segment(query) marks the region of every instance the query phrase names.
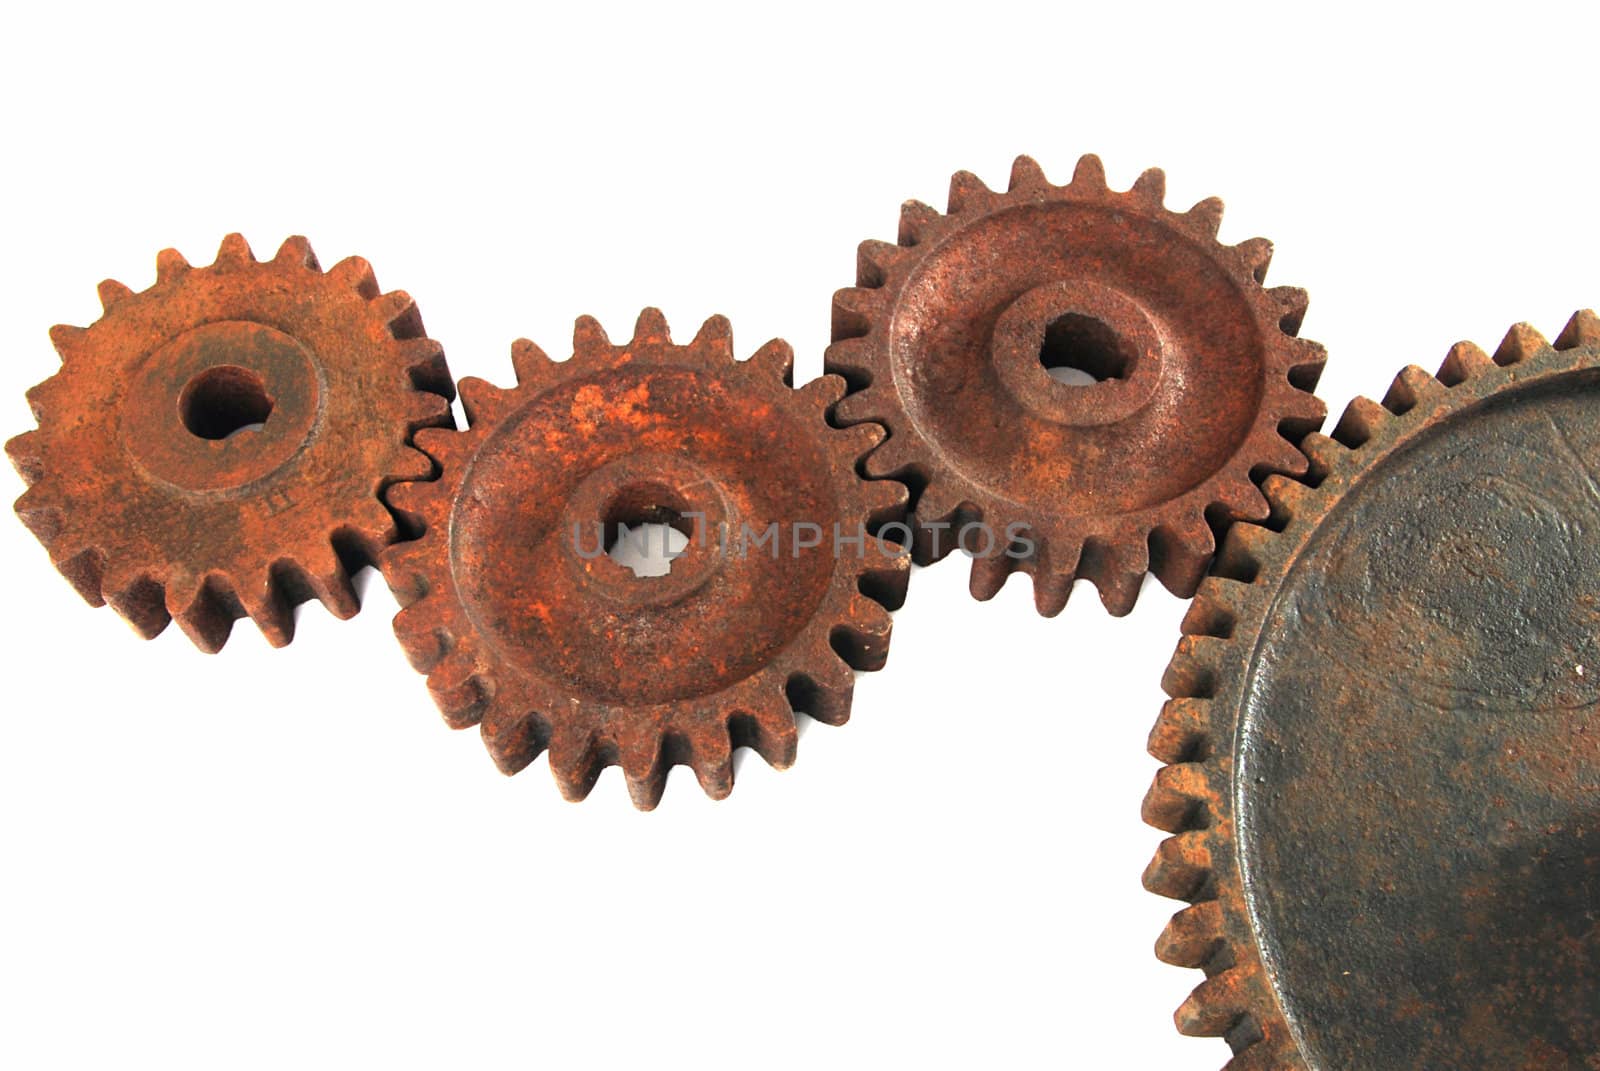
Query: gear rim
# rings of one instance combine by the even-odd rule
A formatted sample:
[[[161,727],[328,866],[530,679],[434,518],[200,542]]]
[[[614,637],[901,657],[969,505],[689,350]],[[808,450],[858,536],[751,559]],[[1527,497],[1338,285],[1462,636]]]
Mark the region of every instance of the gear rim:
[[[1268,785],[1280,785],[1253,724],[1260,664],[1270,664],[1265,632],[1294,581],[1295,570],[1348,521],[1344,507],[1394,479],[1433,469],[1407,469],[1425,450],[1518,407],[1549,398],[1579,399],[1600,384],[1600,319],[1588,310],[1575,314],[1553,343],[1524,323],[1513,327],[1492,357],[1469,342],[1455,345],[1435,376],[1412,365],[1399,374],[1381,403],[1357,397],[1330,435],[1310,434],[1304,443],[1311,465],[1304,481],[1274,475],[1263,486],[1274,512],[1266,525],[1235,525],[1184,621],[1182,638],[1162,683],[1170,698],[1150,736],[1150,752],[1164,763],[1144,801],[1144,821],[1169,833],[1143,876],[1147,890],[1191,904],[1174,916],[1156,945],[1157,957],[1170,964],[1202,969],[1208,976],[1174,1015],[1180,1033],[1226,1038],[1235,1054],[1228,1067],[1256,1071],[1305,1071],[1338,1066],[1349,1031],[1359,1030],[1367,1045],[1417,1044],[1402,1028],[1382,1024],[1377,992],[1354,996],[1366,1018],[1335,1031],[1321,994],[1301,969],[1278,953],[1288,930],[1308,947],[1330,955],[1316,914],[1304,907],[1297,919],[1256,903],[1266,889],[1274,900],[1294,899],[1280,872],[1252,873],[1264,864],[1252,811],[1267,814]],[[1473,1062],[1451,1046],[1517,1044],[1516,1060],[1536,1051],[1552,1061],[1562,1056],[1546,1036],[1514,1037],[1501,1024],[1520,1026],[1533,1018],[1480,1000],[1476,1018],[1437,1028],[1444,1011],[1411,998],[1395,1021],[1435,1024],[1423,1064]],[[1380,645],[1422,654],[1421,670],[1398,681],[1405,697],[1445,709],[1527,721],[1546,706],[1440,694],[1427,669],[1429,649],[1399,636]],[[1578,945],[1565,965],[1572,975],[1540,982],[1540,1008],[1576,1006],[1596,964]],[[1592,829],[1564,864],[1593,881],[1597,870]],[[1600,1037],[1600,1021],[1579,1013],[1560,1020],[1556,1033],[1589,1030],[1590,1046]],[[1484,949],[1516,948],[1503,923],[1489,921]],[[1405,596],[1428,604],[1429,585],[1411,577]],[[1490,473],[1469,434],[1461,457]],[[1534,781],[1547,793],[1565,792],[1561,775]],[[1351,769],[1356,785],[1381,790],[1370,772]],[[1382,902],[1371,880],[1354,906]],[[1502,998],[1532,1000],[1525,983],[1502,991]],[[1360,738],[1376,749],[1393,746],[1373,729]],[[1558,927],[1564,918],[1554,906],[1536,922]],[[1275,789],[1288,801],[1305,797],[1292,783]],[[1425,972],[1398,976],[1427,992]],[[1289,857],[1325,855],[1297,842]],[[1429,916],[1418,910],[1415,926],[1427,929]],[[1568,771],[1571,791],[1581,790],[1576,773]],[[1283,810],[1301,815],[1300,804],[1279,804]],[[1541,814],[1530,802],[1516,801],[1529,814]],[[1291,756],[1296,750],[1279,741],[1272,746]],[[1497,785],[1481,770],[1472,780]],[[1353,733],[1340,722],[1329,735]],[[1390,980],[1381,999],[1401,988]],[[1297,595],[1297,616],[1309,612]],[[1334,932],[1354,932],[1329,921]]]
[[[355,614],[360,604],[351,576],[404,534],[379,497],[391,482],[429,478],[432,463],[409,444],[415,430],[449,424],[454,387],[439,343],[427,337],[415,304],[404,291],[381,292],[366,260],[351,256],[323,272],[307,240],[291,236],[269,260],[258,260],[241,234],[228,235],[210,266],[194,267],[173,248],[158,254],[156,283],[139,293],[111,279],[98,287],[104,315],[89,327],[56,326],[50,332],[63,366],[27,393],[38,427],[8,441],[6,451],[28,487],[14,508],[74,588],[94,607],[109,603],[145,639],[157,635],[174,619],[201,651],[219,651],[239,617],[250,617],[274,647],[289,643],[294,634],[294,607],[314,597],[340,618]],[[306,494],[307,483],[334,484],[334,491]]]
[[[1033,159],[1018,157],[1006,193],[993,192],[969,172],[953,176],[946,215],[915,201],[903,206],[898,243],[867,241],[858,248],[858,286],[837,291],[825,368],[848,379],[852,389],[833,414],[841,426],[868,420],[886,425],[890,437],[864,464],[867,475],[912,484],[917,518],[916,560],[926,565],[962,545],[973,557],[970,590],[980,600],[994,597],[1014,571],[1032,574],[1036,607],[1047,616],[1061,612],[1076,578],[1092,580],[1111,614],[1131,611],[1144,573],[1151,571],[1176,595],[1191,594],[1215,548],[1215,533],[1235,519],[1262,519],[1268,511],[1256,485],[1264,474],[1304,472],[1297,439],[1320,425],[1326,410],[1311,393],[1326,357],[1320,346],[1295,338],[1307,301],[1296,287],[1262,287],[1272,246],[1260,238],[1225,247],[1215,240],[1223,206],[1214,197],[1179,215],[1164,208],[1164,176],[1152,168],[1124,194],[1109,190],[1099,158],[1084,156],[1067,186],[1052,186]],[[1074,294],[1055,299],[1056,316],[1104,306],[1103,290],[1128,295],[1113,272],[1039,272],[1032,257],[1012,255],[1042,241],[1042,220],[1065,231],[1074,213],[1079,221],[1093,217],[1100,232],[1142,235],[1120,245],[1175,279],[1178,258],[1207,277],[1212,293],[1230,291],[1247,313],[1227,330],[1258,338],[1259,375],[1236,377],[1248,392],[1261,392],[1252,420],[1241,409],[1233,423],[1239,446],[1184,492],[1135,510],[1084,509],[1061,517],[1048,502],[1064,465],[1096,464],[1105,447],[1085,429],[1107,405],[1150,419],[1152,383],[1108,376],[1078,397],[1046,378],[1043,339],[1031,340],[1036,359],[995,358],[1007,390],[991,390],[989,305],[1010,305],[1048,285],[1071,286]],[[974,433],[998,480],[975,479],[971,458],[951,458],[949,426],[932,432],[920,426],[929,411],[951,411],[958,392],[966,401],[954,425],[993,423],[995,430]],[[1174,467],[1177,443],[1203,443],[1205,436],[1181,431],[1149,435],[1164,465],[1132,457],[1147,472]],[[967,545],[954,534],[975,523],[1008,535],[984,550]],[[1043,419],[1022,424],[1045,449],[1022,451],[1005,439],[1029,413]],[[1164,396],[1192,405],[1200,392],[1172,377]],[[987,279],[997,292],[1010,285],[1008,273],[1032,276],[1001,296],[964,292]],[[1132,464],[1102,467],[1102,478],[1127,483]],[[969,326],[950,325],[964,305],[982,305]],[[918,392],[945,390],[941,405],[917,403]],[[1181,303],[1184,283],[1156,296]],[[1118,336],[1149,339],[1160,332],[1118,330]],[[1067,450],[1060,445],[1063,427],[1079,437]],[[1026,535],[1032,551],[1009,539],[1014,530]],[[934,290],[919,289],[919,274],[934,277]],[[948,252],[960,241],[973,246],[971,254]],[[991,392],[974,403],[973,383]],[[951,381],[938,389],[927,384],[940,375]],[[1015,474],[1031,467],[1031,486]],[[1029,322],[1037,336],[1047,323]],[[1189,342],[1209,333],[1191,330]]]
[[[745,361],[735,360],[727,321],[713,316],[688,344],[674,344],[660,311],[646,309],[628,342],[614,346],[596,320],[582,317],[575,326],[572,358],[557,363],[526,339],[512,347],[517,386],[502,389],[469,377],[460,383],[467,429],[420,433],[417,443],[442,467],[439,481],[391,487],[389,504],[423,530],[420,539],[389,549],[383,571],[402,606],[394,621],[397,637],[452,728],[476,725],[501,771],[512,775],[545,753],[559,789],[571,801],[586,798],[606,766],[620,765],[635,806],[648,811],[659,803],[671,766],[688,765],[713,799],[732,791],[732,751],[747,745],[778,769],[794,761],[797,712],[836,725],[848,718],[854,671],[881,668],[887,655],[890,616],[904,596],[910,556],[876,530],[904,513],[905,488],[856,476],[855,462],[883,436],[875,426],[836,430],[825,417],[845,388],[835,376],[792,387],[790,347],[774,340]],[[861,555],[816,555],[780,570],[734,558],[720,539],[695,539],[665,577],[637,578],[606,555],[580,555],[582,532],[564,530],[572,515],[600,519],[618,498],[659,511],[681,490],[703,526],[719,516],[758,528],[795,482],[826,494],[815,519],[861,525]],[[741,627],[765,640],[729,654],[724,640]],[[652,677],[631,666],[636,653],[665,650]],[[528,533],[523,547],[488,554],[489,546],[506,547],[513,523]],[[802,573],[809,587],[799,601],[782,587]],[[606,669],[618,678],[608,692],[592,676]],[[535,472],[536,491],[518,492],[522,473]],[[709,485],[692,477],[698,466],[713,475]],[[784,450],[815,464],[785,462]],[[715,685],[696,692],[689,679]]]

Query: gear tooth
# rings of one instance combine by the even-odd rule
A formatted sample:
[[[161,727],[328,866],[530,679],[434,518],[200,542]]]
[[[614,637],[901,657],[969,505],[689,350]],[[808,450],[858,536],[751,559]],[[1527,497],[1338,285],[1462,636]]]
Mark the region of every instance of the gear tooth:
[[[874,671],[883,668],[887,661],[892,624],[891,614],[878,602],[858,592],[852,594],[842,622],[834,628],[831,638],[834,649],[853,670]]]
[[[872,388],[845,395],[831,410],[829,416],[830,422],[839,427],[846,427],[878,420],[881,416],[879,403]]]
[[[889,274],[904,255],[903,249],[898,245],[877,240],[866,240],[859,244],[857,252],[857,286],[878,288],[884,284]]]
[[[464,433],[451,428],[425,428],[417,430],[413,437],[414,446],[435,462],[442,465],[461,441],[461,437]]]
[[[1049,188],[1050,184],[1043,170],[1036,160],[1026,155],[1018,155],[1013,162],[1009,178],[1008,191],[1043,189]]]
[[[228,581],[219,574],[210,574],[190,592],[180,608],[175,608],[169,604],[167,608],[182,630],[201,651],[210,654],[219,653],[231,634],[233,622],[244,615],[244,609]]]
[[[1293,336],[1298,334],[1309,305],[1309,293],[1302,288],[1290,286],[1280,286],[1267,289],[1266,293],[1277,306],[1280,312],[1279,326],[1284,333]]]
[[[1147,544],[1143,539],[1135,543],[1112,543],[1092,537],[1085,542],[1077,573],[1094,584],[1107,611],[1114,617],[1126,616],[1136,603],[1149,563]]]
[[[105,584],[106,595],[105,600],[134,630],[141,638],[152,639],[164,631],[171,619],[165,603],[165,592],[161,583],[143,571],[130,576],[107,577]]]
[[[1558,336],[1552,346],[1559,351],[1589,346],[1600,345],[1600,317],[1592,310],[1584,309],[1574,313]]]
[[[833,342],[867,335],[871,329],[873,320],[881,305],[881,290],[854,287],[841,289],[834,293],[832,311],[832,338]]]
[[[401,339],[398,344],[402,364],[412,387],[416,390],[438,395],[447,402],[455,397],[455,388],[441,342],[424,336]]]
[[[49,329],[49,336],[54,347],[64,363],[68,363],[80,358],[87,348],[89,331],[85,328],[58,323]]]
[[[373,269],[365,259],[359,256],[351,256],[340,261],[327,271],[327,275],[338,283],[354,291],[367,301],[371,301],[379,297],[380,291]]]
[[[1185,697],[1167,700],[1148,739],[1147,748],[1152,756],[1165,763],[1188,762],[1193,757],[1203,757],[1210,746],[1210,737],[1213,730],[1208,700]]]
[[[1149,168],[1140,174],[1129,191],[1135,197],[1154,207],[1163,207],[1166,189],[1166,180],[1164,172],[1158,168]]]
[[[1507,366],[1523,362],[1551,346],[1540,332],[1527,323],[1519,323],[1512,326],[1493,356],[1494,363],[1503,366]]]
[[[1214,505],[1220,509],[1224,521],[1229,523],[1241,521],[1254,522],[1264,521],[1270,514],[1270,506],[1258,487],[1249,479],[1241,477],[1233,480],[1224,480],[1217,486]]]
[[[1162,687],[1172,698],[1211,698],[1217,678],[1217,668],[1223,641],[1215,637],[1196,635],[1185,635],[1180,638],[1173,657],[1164,673]]]
[[[407,607],[425,597],[431,589],[428,577],[432,561],[430,540],[420,539],[394,544],[386,548],[381,558],[381,573],[401,607]]]
[[[1207,824],[1196,819],[1205,816],[1215,794],[1209,783],[1205,768],[1200,763],[1178,763],[1164,766],[1158,770],[1142,804],[1141,817],[1146,824],[1169,833],[1175,833]]]
[[[858,486],[866,505],[868,527],[874,527],[890,521],[903,521],[909,501],[909,489],[897,480],[865,481]],[[875,444],[882,441],[881,428],[879,434],[871,441]]]
[[[1297,478],[1280,474],[1273,474],[1263,482],[1262,489],[1272,508],[1271,518],[1272,526],[1280,530],[1306,509],[1308,500],[1312,493],[1311,488]]]
[[[1224,924],[1220,906],[1217,901],[1207,901],[1186,907],[1173,915],[1156,944],[1156,957],[1163,962],[1178,967],[1201,968],[1208,963],[1224,943]]]
[[[792,386],[793,376],[794,353],[790,344],[780,338],[768,341],[750,357],[746,363],[757,376],[774,380]]]
[[[1033,599],[1036,610],[1043,617],[1050,618],[1059,615],[1068,603],[1076,578],[1073,572],[1054,572],[1035,570],[1032,577],[1033,587]]]
[[[936,210],[922,201],[908,200],[902,204],[900,215],[898,234],[898,243],[902,246],[914,246],[926,238],[944,217]]]
[[[1233,968],[1212,976],[1198,986],[1176,1012],[1174,1017],[1179,1032],[1187,1036],[1218,1037],[1227,1035],[1252,1006],[1248,972],[1241,968]]]
[[[1190,598],[1200,581],[1215,551],[1215,537],[1201,515],[1182,522],[1159,525],[1151,531],[1148,542],[1148,553],[1151,571],[1169,591],[1181,598]]]
[[[419,308],[409,294],[402,290],[395,290],[381,295],[372,301],[376,314],[394,338],[398,340],[410,340],[422,338],[425,332]]]
[[[555,363],[542,348],[532,341],[524,338],[519,338],[512,343],[512,362],[516,380],[520,384],[534,382],[542,378],[553,370]]]
[[[588,796],[606,765],[610,765],[610,758],[603,753],[592,730],[588,726],[576,727],[561,723],[554,727],[548,746],[549,762],[551,772],[563,797],[571,802],[579,802]]]
[[[1268,548],[1275,535],[1272,530],[1255,523],[1240,523],[1231,526],[1221,544],[1212,571],[1217,576],[1245,583],[1254,581]]]
[[[99,548],[91,547],[82,548],[74,547],[59,551],[53,543],[48,544],[52,564],[89,606],[98,607],[105,605],[103,578],[106,566],[106,555]]]
[[[792,674],[787,681],[784,696],[764,696],[748,708],[729,716],[726,727],[733,748],[749,747],[774,769],[784,770],[793,765],[797,753],[798,733],[795,711],[800,710],[827,724],[841,724],[848,719],[852,678],[847,667],[830,656],[826,656],[820,666],[833,665],[843,671],[845,682],[841,710],[836,706],[840,696],[830,687],[817,686],[809,692],[817,679],[827,676],[830,671],[822,668],[810,669],[803,675]]]
[[[256,260],[252,250],[242,234],[235,232],[227,235],[222,239],[213,266],[220,267],[236,268],[255,264]]]
[[[1391,415],[1382,405],[1365,397],[1358,396],[1351,401],[1332,432],[1332,437],[1341,444],[1352,449],[1359,448],[1371,439],[1388,420]]]
[[[1256,237],[1244,241],[1233,247],[1238,252],[1246,269],[1258,284],[1264,284],[1273,255],[1274,249],[1272,242],[1264,238]]]
[[[734,782],[734,772],[732,758],[733,747],[729,729],[724,723],[708,722],[694,727],[685,738],[686,760],[706,795],[715,800],[725,799],[731,793]]]
[[[427,685],[429,692],[447,724],[454,729],[466,728],[482,722],[490,704],[491,690],[479,673],[476,658],[470,645],[458,642],[453,644],[428,672]],[[504,754],[490,749],[498,765]]]
[[[1163,841],[1142,877],[1143,885],[1148,891],[1171,899],[1189,900],[1210,877],[1212,866],[1211,848],[1206,831],[1196,830],[1179,833]]]
[[[970,171],[962,170],[951,176],[946,213],[954,214],[980,204],[993,196],[993,191],[980,179]]]
[[[360,602],[348,572],[330,540],[325,546],[316,548],[312,560],[297,559],[296,565],[303,570],[310,583],[310,594],[337,618],[347,620],[359,612]]]
[[[1437,379],[1416,365],[1408,365],[1397,374],[1383,400],[1382,405],[1396,415],[1404,414],[1420,404],[1436,403],[1443,400],[1447,393],[1447,388]]]
[[[1100,158],[1094,154],[1084,154],[1077,162],[1071,182],[1070,187],[1080,191],[1091,192],[1102,192],[1108,189],[1105,168]]]
[[[826,373],[842,376],[850,385],[852,390],[862,390],[871,385],[873,381],[872,359],[867,346],[861,337],[834,340],[824,351],[824,369]]]
[[[283,240],[272,261],[279,265],[306,268],[312,270],[320,270],[320,265],[309,241],[304,236],[294,235]]]
[[[830,375],[825,375],[807,383],[795,391],[802,401],[816,410],[824,413],[837,404],[845,393],[846,385],[842,378]],[[854,429],[842,429],[841,434],[851,434]]]
[[[669,325],[661,309],[654,307],[645,307],[638,315],[633,335],[627,348],[634,348],[647,343],[672,344]]]
[[[1492,358],[1476,344],[1469,341],[1461,341],[1452,346],[1440,367],[1437,378],[1448,387],[1452,387],[1496,366]]]
[[[730,361],[735,359],[731,324],[725,316],[718,314],[709,317],[702,323],[690,345],[691,349],[707,351],[719,360]]]
[[[508,710],[503,704],[486,704],[483,716],[479,725],[481,738],[497,768],[508,776],[520,772],[547,750],[552,736],[551,726],[543,715],[535,712],[520,713]]]
[[[1197,587],[1195,598],[1181,622],[1181,633],[1190,636],[1204,636],[1226,639],[1231,637],[1238,621],[1248,584],[1233,578],[1214,572]],[[1257,568],[1257,562],[1247,557],[1252,574]]]
[[[1299,447],[1307,456],[1309,463],[1307,476],[1314,482],[1318,482],[1328,474],[1339,460],[1348,451],[1345,446],[1330,436],[1319,433],[1312,433],[1302,440]]]
[[[449,651],[449,636],[434,623],[425,605],[413,604],[398,611],[393,620],[392,626],[397,639],[411,666],[420,673],[427,674],[442,661]]]
[[[408,432],[414,433],[424,428],[454,428],[454,420],[448,400],[441,395],[422,391],[413,391],[404,396],[402,407],[405,412]],[[428,468],[408,478],[424,478],[432,468]],[[390,476],[406,476],[402,473],[391,472]]]
[[[26,485],[30,488],[44,476],[43,448],[44,440],[42,434],[37,430],[30,430],[13,437],[6,442],[5,451],[13,466]]]
[[[272,647],[283,648],[294,638],[295,620],[292,604],[276,581],[270,569],[253,579],[232,577],[231,585],[244,613],[258,628]]]
[[[474,427],[486,423],[491,425],[504,418],[514,402],[510,392],[504,391],[479,377],[465,377],[459,381],[457,388],[469,425]]]
[[[120,282],[113,279],[105,279],[98,286],[98,296],[104,311],[109,312],[117,305],[133,296],[134,292],[128,287]]]
[[[1215,238],[1220,228],[1224,212],[1224,203],[1219,197],[1208,197],[1194,205],[1185,215],[1197,233],[1209,238]]]
[[[659,803],[665,788],[671,765],[660,738],[652,732],[639,734],[618,747],[618,763],[622,768],[630,797],[635,807],[642,811],[652,811]]]
[[[839,453],[853,460],[869,456],[886,438],[886,431],[877,423],[860,423],[833,430]],[[815,400],[825,412],[833,408],[837,396],[831,392],[819,392]]]
[[[948,479],[933,479],[918,494],[914,509],[918,522],[924,524],[949,522],[953,524],[960,519],[955,516],[964,501],[961,489]],[[884,470],[898,460],[898,452],[892,448],[895,440],[892,436],[877,450],[867,457],[866,473],[870,478],[879,479],[892,477],[892,472]],[[944,540],[950,550],[955,549],[956,540],[950,532]]]
[[[975,556],[971,562],[968,587],[972,597],[979,601],[988,601],[994,598],[1003,588],[1010,576],[1018,570],[1019,560],[1003,553],[986,556]]]
[[[575,355],[590,355],[610,351],[613,347],[610,339],[602,325],[592,316],[584,315],[577,318],[574,325],[573,346]]]
[[[191,269],[191,265],[177,249],[168,248],[161,251],[157,254],[157,275],[158,283],[173,283],[188,273]]]

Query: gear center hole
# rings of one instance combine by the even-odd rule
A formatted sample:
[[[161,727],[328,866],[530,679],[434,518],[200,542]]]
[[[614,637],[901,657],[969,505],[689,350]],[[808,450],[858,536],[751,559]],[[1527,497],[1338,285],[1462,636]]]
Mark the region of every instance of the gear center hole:
[[[180,396],[179,409],[182,422],[188,431],[199,438],[214,441],[224,440],[245,431],[261,429],[272,412],[274,403],[261,376],[253,370],[233,365],[222,365],[210,368],[196,375],[187,383]]]
[[[1133,357],[1125,343],[1109,325],[1093,317],[1077,313],[1065,313],[1047,324],[1039,354],[1040,363],[1057,383],[1067,387],[1085,387],[1109,380],[1126,378],[1132,369]]]
[[[669,575],[675,560],[683,554],[694,531],[693,518],[685,515],[678,507],[667,503],[663,488],[651,484],[623,490],[614,498],[601,520],[605,550],[614,562],[629,569],[639,578],[653,578]]]

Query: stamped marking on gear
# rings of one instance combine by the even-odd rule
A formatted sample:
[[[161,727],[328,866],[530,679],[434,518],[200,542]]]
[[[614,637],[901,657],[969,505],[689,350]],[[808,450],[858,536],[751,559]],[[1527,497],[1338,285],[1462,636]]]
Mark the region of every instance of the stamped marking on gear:
[[[1331,1071],[1353,1068],[1593,1068],[1600,1048],[1600,587],[1600,317],[1580,312],[1552,345],[1524,324],[1513,329],[1493,357],[1466,343],[1454,347],[1436,378],[1413,366],[1400,374],[1383,403],[1355,400],[1330,437],[1308,436],[1309,483],[1274,476],[1265,483],[1273,523],[1235,526],[1198,594],[1164,683],[1172,698],[1151,737],[1151,752],[1166,763],[1145,800],[1145,820],[1172,833],[1144,876],[1150,890],[1193,903],[1174,917],[1156,948],[1161,959],[1208,973],[1176,1016],[1183,1033],[1226,1036],[1238,1054],[1230,1067]]]
[[[454,388],[440,344],[426,337],[415,305],[404,292],[381,293],[366,261],[350,257],[323,273],[304,238],[290,238],[270,261],[258,262],[241,236],[229,235],[211,266],[194,269],[173,249],[159,255],[157,283],[139,294],[110,279],[99,286],[105,315],[89,328],[59,326],[51,331],[63,368],[28,394],[39,428],[8,441],[6,451],[30,488],[16,502],[16,512],[48,549],[53,562],[91,605],[111,604],[144,637],[156,636],[173,618],[203,651],[218,651],[238,617],[250,616],[274,646],[293,638],[295,605],[314,597],[342,618],[360,608],[350,577],[402,534],[379,496],[386,484],[430,477],[432,463],[408,443],[419,428],[449,425]]]
[[[898,245],[868,240],[859,249],[857,286],[836,293],[826,370],[846,376],[853,390],[833,414],[841,425],[869,421],[886,425],[890,437],[865,462],[869,476],[904,480],[916,489],[917,560],[932,561],[961,545],[972,554],[971,592],[981,600],[995,596],[1013,570],[1031,573],[1039,612],[1059,613],[1076,578],[1091,580],[1114,615],[1130,611],[1147,570],[1179,596],[1190,596],[1214,550],[1214,528],[1267,515],[1256,481],[1265,474],[1304,472],[1297,439],[1321,424],[1325,408],[1311,393],[1326,357],[1320,346],[1295,338],[1307,301],[1298,288],[1262,288],[1272,247],[1258,238],[1230,247],[1216,241],[1222,202],[1210,198],[1182,215],[1164,209],[1162,172],[1146,171],[1126,194],[1108,190],[1098,158],[1085,156],[1068,186],[1052,186],[1031,158],[1017,159],[1007,193],[995,193],[965,171],[953,177],[947,216],[914,201],[903,208]],[[961,540],[964,527],[986,538]]]
[[[655,807],[672,765],[689,765],[708,794],[719,799],[732,789],[734,748],[748,745],[780,769],[794,759],[797,710],[835,725],[848,718],[854,671],[878,669],[887,657],[890,613],[902,601],[909,567],[907,551],[879,537],[877,526],[904,515],[905,488],[856,476],[856,462],[883,438],[874,424],[836,430],[825,415],[845,390],[836,376],[792,388],[788,345],[770,342],[747,361],[735,361],[727,321],[713,317],[687,346],[673,345],[660,312],[645,310],[630,341],[615,347],[592,318],[578,321],[571,360],[554,363],[529,341],[513,347],[518,386],[503,390],[469,377],[460,384],[469,430],[421,432],[417,443],[443,467],[439,481],[395,486],[389,502],[426,532],[384,555],[384,572],[403,607],[395,621],[396,634],[452,727],[476,725],[501,770],[514,774],[545,752],[563,795],[581,800],[606,766],[620,765],[636,806]],[[669,523],[688,539],[666,575],[642,576],[597,550],[601,534],[651,523]]]

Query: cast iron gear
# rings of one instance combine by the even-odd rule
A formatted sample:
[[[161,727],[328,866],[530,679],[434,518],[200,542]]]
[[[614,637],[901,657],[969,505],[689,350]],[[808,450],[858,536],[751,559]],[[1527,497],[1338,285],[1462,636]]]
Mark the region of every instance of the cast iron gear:
[[[1017,158],[1007,193],[996,193],[966,171],[952,178],[947,216],[915,201],[902,209],[898,245],[869,240],[859,247],[857,286],[836,293],[826,370],[846,376],[852,389],[833,414],[837,423],[879,422],[890,436],[865,462],[868,476],[904,480],[916,490],[917,561],[931,562],[961,544],[972,556],[971,591],[979,600],[995,596],[1013,570],[1032,573],[1037,608],[1048,616],[1063,609],[1075,577],[1091,579],[1112,614],[1128,613],[1148,570],[1179,596],[1190,596],[1215,548],[1214,531],[1234,520],[1266,517],[1257,482],[1264,474],[1304,472],[1298,439],[1320,425],[1325,409],[1312,394],[1326,356],[1319,345],[1295,338],[1308,300],[1299,288],[1262,288],[1272,246],[1259,238],[1230,247],[1216,241],[1223,205],[1212,198],[1179,215],[1163,208],[1164,177],[1152,168],[1124,194],[1108,190],[1100,160],[1085,155],[1067,187],[1051,185],[1031,158]],[[1051,368],[1073,369],[1085,385],[1056,382]]]
[[[1209,975],[1176,1014],[1182,1033],[1226,1036],[1239,1071],[1343,1071],[1348,1068],[1589,1069],[1600,1063],[1600,557],[1600,318],[1581,311],[1552,344],[1524,324],[1513,328],[1492,358],[1467,342],[1454,347],[1435,377],[1414,366],[1401,372],[1382,403],[1356,399],[1330,436],[1308,435],[1309,480],[1269,477],[1270,523],[1234,526],[1193,603],[1163,685],[1170,696],[1149,744],[1164,764],[1143,805],[1146,822],[1170,832],[1143,878],[1149,890],[1193,904],[1175,916],[1156,946],[1159,958]]]
[[[388,482],[428,478],[432,464],[408,444],[415,429],[449,424],[453,386],[440,345],[425,336],[417,307],[404,292],[381,293],[366,261],[350,257],[323,274],[306,239],[290,237],[271,261],[257,262],[241,235],[224,238],[214,265],[193,269],[175,249],[159,254],[157,282],[140,294],[110,279],[98,288],[105,315],[89,328],[58,326],[50,332],[63,367],[27,394],[39,427],[10,440],[5,449],[28,486],[15,511],[49,551],[53,563],[92,606],[108,602],[148,639],[174,619],[205,652],[220,649],[238,617],[249,615],[274,646],[293,638],[295,604],[314,596],[341,618],[360,609],[350,576],[401,534],[379,495]]]
[[[577,321],[573,357],[558,364],[525,339],[512,348],[518,386],[504,390],[470,377],[459,384],[470,428],[420,432],[416,442],[443,467],[439,481],[392,487],[389,503],[424,528],[422,537],[386,552],[383,571],[402,606],[395,631],[451,727],[476,725],[501,771],[514,774],[544,752],[563,795],[582,800],[606,766],[621,765],[635,805],[645,810],[657,804],[672,764],[690,765],[707,794],[720,799],[732,789],[732,750],[748,745],[780,769],[795,757],[797,710],[832,724],[848,717],[854,669],[875,670],[885,663],[893,608],[902,601],[909,567],[907,552],[878,535],[876,526],[904,515],[905,488],[856,476],[857,461],[884,435],[876,425],[831,429],[825,415],[846,387],[833,376],[793,389],[789,345],[771,341],[746,362],[735,361],[727,320],[712,317],[687,346],[673,345],[663,315],[647,308],[628,343],[615,347],[592,318]],[[649,523],[670,524],[689,539],[665,576],[638,576],[603,551],[617,531]]]

